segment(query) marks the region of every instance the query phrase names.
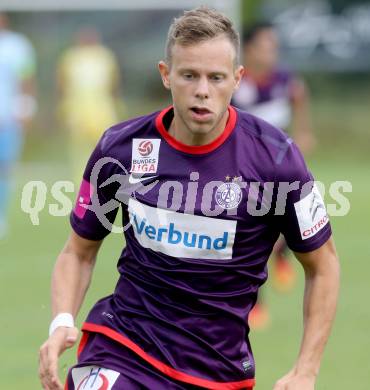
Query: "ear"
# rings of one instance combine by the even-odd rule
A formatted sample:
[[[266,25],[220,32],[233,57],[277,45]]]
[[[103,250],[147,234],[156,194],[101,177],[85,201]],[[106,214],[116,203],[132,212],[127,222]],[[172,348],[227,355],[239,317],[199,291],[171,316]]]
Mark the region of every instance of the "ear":
[[[169,67],[164,61],[160,61],[158,64],[158,69],[160,73],[164,87],[167,89],[170,89],[170,83],[169,74],[170,72]]]
[[[241,65],[237,67],[234,72],[234,76],[235,82],[234,91],[238,89],[243,76],[245,72],[245,68]]]

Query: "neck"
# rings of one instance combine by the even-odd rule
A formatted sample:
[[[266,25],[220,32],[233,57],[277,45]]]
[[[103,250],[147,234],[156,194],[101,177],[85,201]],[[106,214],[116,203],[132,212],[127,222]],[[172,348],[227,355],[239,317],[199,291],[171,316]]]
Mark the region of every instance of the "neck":
[[[226,126],[229,116],[229,112],[227,108],[224,113],[218,121],[213,128],[206,133],[196,133],[190,130],[182,119],[176,111],[176,108],[174,108],[174,116],[168,131],[170,135],[180,142],[186,145],[195,146],[199,146],[206,145],[210,143],[219,137],[223,132]]]

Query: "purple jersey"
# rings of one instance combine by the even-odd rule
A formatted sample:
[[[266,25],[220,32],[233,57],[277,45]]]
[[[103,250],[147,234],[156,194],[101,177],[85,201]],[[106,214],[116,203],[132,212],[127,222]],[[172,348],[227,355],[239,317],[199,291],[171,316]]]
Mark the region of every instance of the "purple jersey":
[[[116,125],[105,132],[88,162],[75,210],[71,215],[72,228],[82,237],[101,241],[114,227],[108,225],[114,220],[119,204],[122,208],[122,224],[128,228],[124,232],[126,243],[118,263],[120,276],[114,293],[96,303],[83,326],[83,330],[102,333],[125,345],[159,370],[181,381],[214,389],[239,389],[254,385],[255,366],[249,339],[248,315],[256,301],[258,289],[267,279],[267,261],[280,232],[284,235],[290,248],[295,251],[306,252],[319,248],[332,234],[321,197],[297,147],[283,132],[255,117],[230,106],[228,122],[223,133],[211,143],[203,146],[188,146],[174,139],[167,131],[173,117],[173,107]],[[289,185],[289,191],[280,191]]]
[[[291,87],[292,83],[295,78],[293,74],[284,70],[278,69],[272,73],[268,79],[261,83],[257,83],[248,73],[244,76],[237,91],[235,92],[232,100],[232,104],[239,108],[268,122],[274,126],[285,130],[289,125],[291,121]]]

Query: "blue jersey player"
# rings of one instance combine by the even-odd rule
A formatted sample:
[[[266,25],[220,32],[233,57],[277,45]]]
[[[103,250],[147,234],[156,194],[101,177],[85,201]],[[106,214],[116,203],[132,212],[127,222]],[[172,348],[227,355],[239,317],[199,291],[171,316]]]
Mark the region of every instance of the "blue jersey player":
[[[255,384],[255,364],[249,340],[248,314],[256,302],[258,289],[267,279],[266,262],[280,233],[284,234],[290,247],[302,264],[307,275],[304,309],[304,332],[299,355],[290,372],[276,383],[274,390],[292,389],[313,390],[325,344],[333,321],[338,291],[338,264],[325,207],[297,147],[284,133],[251,115],[230,106],[231,96],[241,80],[243,70],[238,61],[238,36],[229,20],[218,12],[202,7],[185,13],[170,26],[165,60],[158,64],[164,86],[171,91],[173,104],[165,109],[115,125],[105,132],[89,159],[75,207],[71,215],[72,232],[55,265],[52,283],[52,309],[54,318],[50,326],[50,336],[40,349],[40,377],[44,389],[63,389],[57,375],[57,356],[76,342],[78,332],[73,324],[90,282],[95,260],[102,241],[110,231],[119,229],[113,225],[118,206],[122,208],[122,220],[126,244],[118,261],[119,278],[114,293],[96,302],[83,325],[77,363],[69,371],[64,389],[162,390],[167,389],[252,389]]]
[[[7,15],[0,12],[0,241],[8,234],[8,208],[11,200],[15,165],[20,156],[24,141],[23,132],[29,128],[36,110],[35,85],[36,59],[34,49],[26,36],[10,29],[10,21]]]

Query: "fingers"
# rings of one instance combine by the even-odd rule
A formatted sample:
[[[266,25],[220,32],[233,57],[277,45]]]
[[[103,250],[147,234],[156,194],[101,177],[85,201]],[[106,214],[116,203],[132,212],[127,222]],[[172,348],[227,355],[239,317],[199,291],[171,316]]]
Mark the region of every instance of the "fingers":
[[[289,388],[289,383],[290,379],[293,375],[292,371],[286,375],[278,380],[275,384],[273,388],[273,390],[288,390]]]
[[[39,378],[44,389],[49,390],[63,390],[63,386],[58,377],[58,356],[67,348],[69,348],[75,344],[78,336],[78,332],[77,328],[65,328],[61,327],[57,329],[41,347],[39,353]]]
[[[47,363],[47,353],[45,344],[43,344],[40,349],[39,352],[39,375],[40,381],[42,385],[43,389],[45,389],[49,390],[46,384],[45,375]]]
[[[58,351],[56,346],[47,342],[40,348],[39,361],[39,375],[41,383],[44,389],[49,390],[62,390],[63,388],[57,373],[58,369],[57,365],[58,355]]]
[[[273,390],[314,390],[315,384],[315,377],[313,376],[308,376],[310,377],[300,375],[296,375],[292,376],[291,375],[287,375],[276,382],[275,387],[274,385]]]

